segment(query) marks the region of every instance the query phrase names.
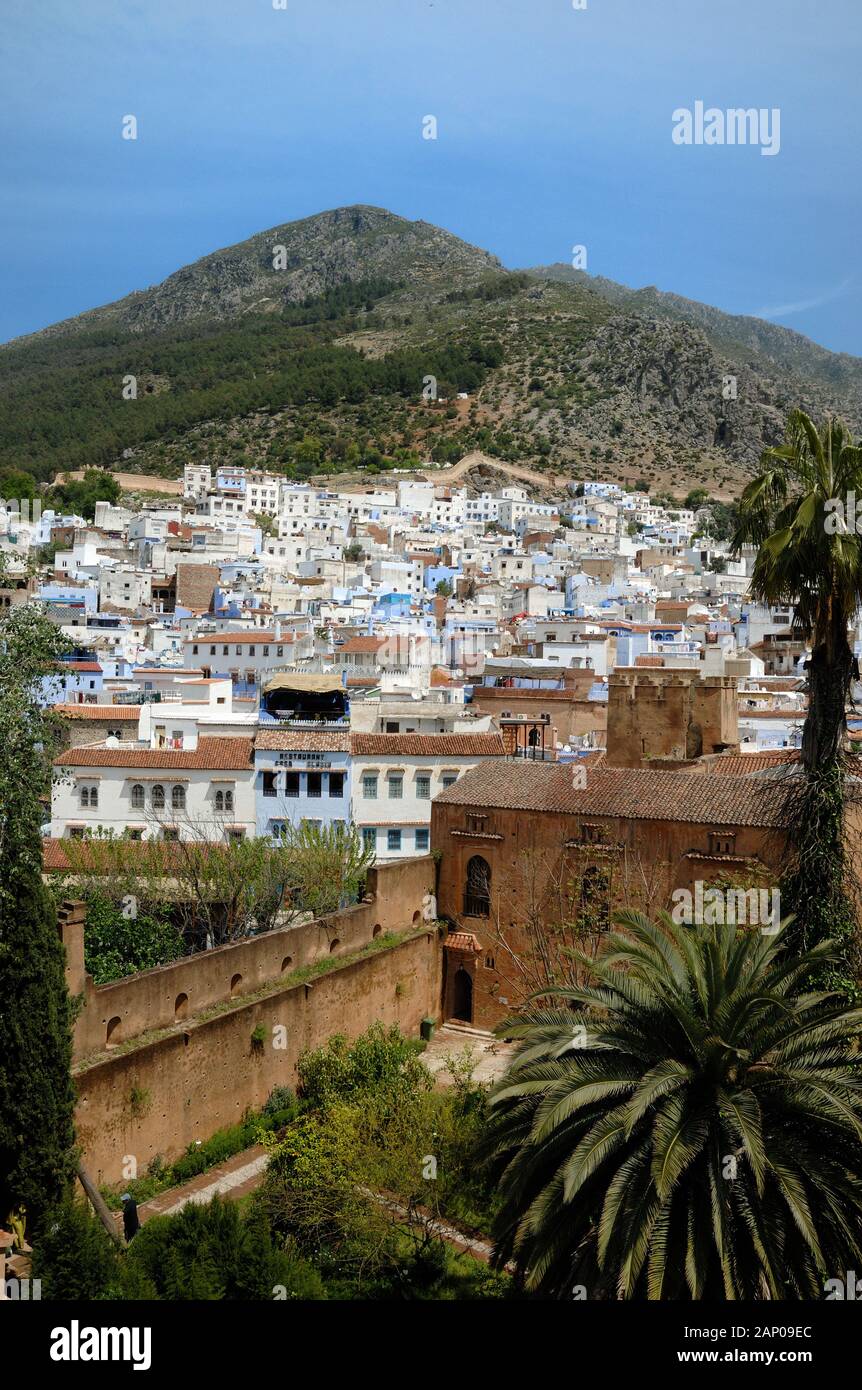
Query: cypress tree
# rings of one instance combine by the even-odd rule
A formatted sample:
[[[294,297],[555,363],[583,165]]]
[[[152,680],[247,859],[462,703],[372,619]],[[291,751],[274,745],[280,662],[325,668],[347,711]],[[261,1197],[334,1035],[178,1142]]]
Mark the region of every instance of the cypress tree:
[[[50,670],[59,647],[57,631],[35,607],[18,609],[0,625],[0,1222],[25,1205],[29,1227],[63,1196],[74,1177],[74,1089],[71,1077],[72,1009],[65,978],[65,953],[58,934],[56,908],[42,880],[41,793],[46,788],[49,763],[48,727],[36,700],[43,676]]]

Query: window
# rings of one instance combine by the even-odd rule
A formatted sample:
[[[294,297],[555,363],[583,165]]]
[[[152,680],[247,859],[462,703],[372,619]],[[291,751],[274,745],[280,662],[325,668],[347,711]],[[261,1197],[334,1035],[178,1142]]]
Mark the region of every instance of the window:
[[[276,784],[276,774],[271,771],[264,771],[262,775],[262,795],[265,797],[275,797],[277,793]]]
[[[300,788],[300,774],[297,772],[287,772],[285,775],[285,796],[295,798],[299,796]]]
[[[194,655],[198,655],[198,645],[194,644],[192,648],[192,651]]]
[[[344,782],[344,774],[340,773],[330,772],[328,780],[328,789],[330,798],[340,798],[343,796]]]
[[[242,646],[238,644],[235,648],[235,654],[242,656]]]
[[[238,842],[244,840],[245,836],[245,831],[241,828],[232,828],[227,831],[227,838],[229,842]]]
[[[143,785],[135,784],[131,790],[131,805],[133,809],[143,809],[145,804],[145,791]]]
[[[152,787],[151,796],[151,805],[154,810],[160,810],[165,808],[165,788],[160,784],[156,784]]]
[[[424,828],[415,830],[415,847],[417,851],[427,851],[429,847],[429,839],[430,833],[428,828]]]
[[[256,650],[255,645],[250,645],[248,651],[248,656],[251,657],[255,656]]]
[[[213,656],[216,654],[216,646],[211,644],[210,649],[210,655]]]
[[[364,846],[369,846],[373,849],[376,848],[376,827],[362,827],[362,838]]]
[[[223,646],[222,654],[225,656],[229,655],[229,648],[228,644]]]
[[[283,657],[283,645],[278,645],[276,651],[277,657]]]
[[[388,795],[389,799],[402,799],[403,795],[403,777],[400,775],[396,776],[389,776],[388,781]]]
[[[135,828],[128,831],[128,838],[133,841],[141,841],[143,837],[143,832],[139,829]]]
[[[310,772],[307,775],[307,794],[309,798],[320,798],[322,794],[322,774],[318,772],[314,773]]]
[[[87,807],[96,808],[98,805],[98,787],[93,786],[91,787],[82,787],[80,793],[80,803],[82,807]]]
[[[386,733],[398,733],[400,729],[400,725],[398,721],[386,721]]]
[[[488,816],[472,813],[468,813],[466,817],[466,827],[469,832],[481,834],[486,832]]]
[[[592,866],[585,871],[581,885],[581,916],[583,924],[589,932],[606,932],[610,927],[610,874],[605,870]]]
[[[263,649],[263,656],[268,658],[269,654],[269,646],[264,644]]]
[[[234,807],[233,790],[218,790],[215,794],[215,806],[216,812],[232,812]]]
[[[389,829],[387,833],[387,848],[391,851],[400,851],[401,847],[401,829]]]
[[[733,854],[735,849],[735,833],[721,832],[714,831],[709,833],[709,852],[713,854]]]
[[[419,799],[430,799],[431,781],[430,776],[424,775],[416,777],[416,797]]]
[[[449,774],[444,774],[442,778],[442,789],[444,790],[454,785],[457,780],[457,775]]]
[[[365,775],[362,780],[363,786],[363,797],[366,799],[377,799],[378,779],[376,775]]]
[[[163,841],[170,842],[177,842],[179,839],[179,834],[177,829],[172,827],[163,829],[162,836]]]
[[[586,823],[581,825],[581,839],[582,843],[591,844],[599,844],[603,842],[602,828],[600,825]]]
[[[184,786],[180,785],[173,785],[171,795],[171,805],[173,810],[179,810],[184,811],[186,807],[186,791]]]
[[[73,826],[68,828],[68,834],[69,838],[84,839],[84,828],[80,826]]]
[[[490,955],[485,957],[485,968],[491,970],[495,970],[495,957]]]
[[[465,915],[471,916],[488,917],[490,913],[490,898],[491,870],[486,860],[480,856],[474,856],[468,861],[463,910]]]

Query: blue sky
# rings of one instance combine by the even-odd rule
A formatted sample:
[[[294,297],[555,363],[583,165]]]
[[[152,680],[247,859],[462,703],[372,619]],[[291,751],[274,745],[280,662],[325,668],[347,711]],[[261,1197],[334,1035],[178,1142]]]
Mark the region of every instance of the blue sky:
[[[0,341],[155,283],[190,260],[271,226],[335,206],[363,201],[438,224],[497,254],[508,267],[569,260],[575,243],[587,246],[588,270],[636,286],[651,284],[740,313],[764,313],[832,348],[862,355],[862,271],[859,266],[862,27],[861,0],[588,0],[584,11],[567,0],[288,0],[281,11],[269,0],[76,0],[66,5],[3,0],[0,9]],[[781,152],[766,158],[753,146],[677,146],[671,138],[673,111],[701,100],[708,106],[781,109]],[[138,119],[138,140],[121,139],[121,119],[131,113]],[[425,115],[437,116],[438,139],[420,137]]]

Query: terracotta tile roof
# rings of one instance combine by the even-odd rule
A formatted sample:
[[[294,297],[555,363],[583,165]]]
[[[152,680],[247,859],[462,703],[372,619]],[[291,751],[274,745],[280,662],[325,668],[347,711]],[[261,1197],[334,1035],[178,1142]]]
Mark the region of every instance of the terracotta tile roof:
[[[571,766],[525,760],[485,761],[462,776],[453,786],[439,793],[434,803],[576,815],[587,814],[630,819],[691,822],[719,826],[729,825],[778,826],[784,824],[781,808],[783,793],[772,781],[745,777],[715,777],[702,773],[681,773],[643,769],[616,769],[600,767],[590,769],[585,789],[574,788]]]
[[[124,858],[128,861],[136,858],[144,861],[145,871],[150,872],[161,867],[170,868],[172,864],[183,863],[178,845],[169,841],[149,839],[138,841],[123,841]],[[70,841],[62,839],[44,839],[43,844],[43,871],[47,873],[54,872],[66,872],[72,867],[66,854],[65,847]],[[89,865],[98,869],[105,863],[96,846],[85,841],[75,840],[75,865]],[[215,856],[224,855],[227,849],[227,845],[217,842],[207,842],[206,849]]]
[[[449,931],[443,942],[444,948],[455,950],[464,950],[478,953],[482,950],[477,938],[473,933],[463,932],[453,932]]]
[[[134,768],[145,767],[172,769],[245,770],[251,767],[252,740],[246,736],[200,737],[197,748],[186,750],[158,750],[121,747],[86,746],[69,750],[55,759],[55,766],[114,766]]]
[[[190,562],[179,562],[176,571],[176,586],[175,601],[178,606],[196,610],[209,611],[212,602],[214,591],[220,580],[220,571],[217,566]]]
[[[141,707],[107,704],[89,704],[61,703],[53,706],[53,712],[72,719],[95,720],[116,720],[120,722],[138,722]]]
[[[800,755],[797,750],[773,750],[744,754],[723,754],[709,764],[709,773],[721,776],[750,776],[786,764],[798,762]]]
[[[347,728],[343,732],[335,730],[315,730],[275,729],[265,728],[258,731],[255,740],[255,749],[267,751],[327,751],[350,752],[350,733]]]
[[[505,752],[502,736],[499,732],[477,733],[404,734],[368,733],[354,733],[351,737],[351,751],[354,756],[391,755],[456,757],[502,757]]]
[[[369,653],[376,654],[381,646],[388,640],[382,637],[364,635],[352,637],[339,648],[339,653]]]
[[[102,673],[102,666],[96,662],[74,661],[62,662],[58,669],[58,675],[64,671],[69,670],[86,673]]]

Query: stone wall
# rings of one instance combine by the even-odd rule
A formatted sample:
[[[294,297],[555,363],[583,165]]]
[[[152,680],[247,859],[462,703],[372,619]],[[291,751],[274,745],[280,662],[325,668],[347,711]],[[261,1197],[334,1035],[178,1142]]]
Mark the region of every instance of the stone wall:
[[[377,866],[368,873],[366,899],[359,905],[322,920],[279,929],[97,987],[84,970],[84,916],[81,904],[68,904],[60,911],[60,930],[67,954],[67,982],[71,995],[83,995],[83,1006],[75,1024],[74,1053],[76,1060],[118,1045],[144,1033],[174,1025],[233,998],[256,991],[289,973],[326,957],[351,954],[380,934],[417,924],[421,919],[423,895],[434,888],[435,869],[430,855]]]
[[[396,944],[340,966],[308,983],[296,984],[209,1018],[194,1019],[128,1051],[110,1051],[75,1074],[78,1096],[76,1125],[85,1163],[96,1182],[114,1184],[144,1171],[155,1155],[174,1160],[194,1141],[207,1139],[218,1128],[238,1122],[249,1107],[261,1107],[275,1086],[296,1086],[298,1060],[303,1051],[323,1045],[335,1033],[357,1036],[378,1019],[385,1024],[397,1023],[405,1034],[416,1037],[422,1017],[439,1015],[441,946],[436,927],[429,927]],[[265,1041],[256,1044],[252,1034],[262,1028]]]
[[[423,901],[434,888],[435,866],[430,855],[377,866],[368,875],[368,893],[362,903],[320,921],[280,929],[98,987],[84,971],[84,904],[64,903],[58,925],[66,948],[68,988],[83,1001],[75,1029],[76,1125],[84,1161],[97,1182],[115,1183],[131,1176],[130,1159],[141,1174],[155,1155],[174,1160],[194,1141],[240,1119],[247,1109],[261,1106],[275,1086],[296,1086],[298,1059],[304,1050],[323,1045],[334,1032],[356,1037],[378,1019],[416,1036],[423,1016],[440,1016],[440,944],[437,926],[423,922]],[[326,972],[297,983],[295,971],[325,961],[334,963]],[[370,950],[372,941],[389,933],[401,933],[397,941]]]
[[[728,749],[738,749],[737,680],[730,676],[701,676],[696,670],[683,668],[650,669],[618,668],[608,678],[607,739],[607,764],[618,767],[641,767],[653,760],[678,763]]]

